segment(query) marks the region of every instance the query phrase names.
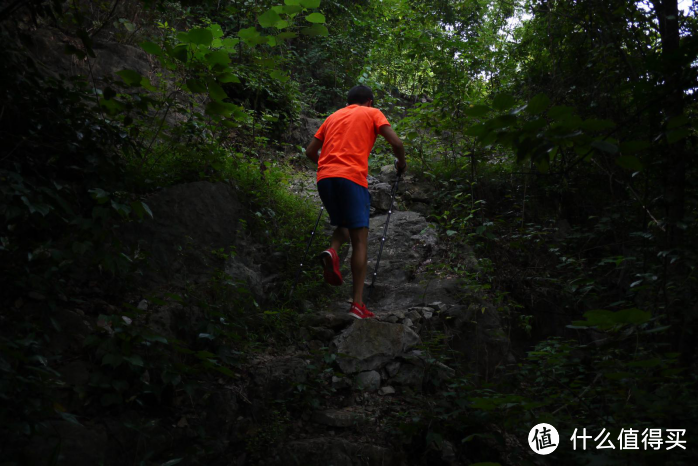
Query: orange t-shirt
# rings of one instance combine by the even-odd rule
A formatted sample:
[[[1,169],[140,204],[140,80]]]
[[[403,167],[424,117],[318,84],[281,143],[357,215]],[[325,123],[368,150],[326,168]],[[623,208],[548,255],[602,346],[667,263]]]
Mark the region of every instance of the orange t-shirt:
[[[368,188],[367,178],[368,172],[368,158],[377,137],[379,128],[389,123],[381,111],[376,108],[361,106],[353,104],[339,110],[327,117],[314,136],[323,143],[318,162],[317,182],[324,178],[337,177],[344,178]]]

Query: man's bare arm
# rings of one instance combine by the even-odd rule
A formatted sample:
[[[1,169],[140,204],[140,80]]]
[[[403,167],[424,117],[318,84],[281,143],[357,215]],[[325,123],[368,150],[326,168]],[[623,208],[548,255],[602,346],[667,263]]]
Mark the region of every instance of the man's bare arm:
[[[313,139],[310,143],[306,149],[306,154],[307,158],[311,160],[313,163],[318,164],[319,157],[318,152],[321,149],[323,142],[317,138],[313,138]]]
[[[397,135],[390,125],[384,125],[379,128],[379,132],[387,141],[392,147],[395,156],[398,160],[397,169],[398,167],[399,172],[403,172],[406,168],[406,164],[404,146],[401,140]]]

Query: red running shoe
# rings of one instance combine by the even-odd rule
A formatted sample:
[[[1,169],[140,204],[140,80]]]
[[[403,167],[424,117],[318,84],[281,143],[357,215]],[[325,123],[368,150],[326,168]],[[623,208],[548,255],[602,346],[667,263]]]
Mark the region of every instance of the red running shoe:
[[[322,263],[324,271],[324,278],[327,283],[331,285],[338,286],[342,285],[343,279],[340,272],[339,263],[339,258],[337,253],[333,248],[329,248],[318,255]]]
[[[365,303],[360,305],[357,304],[353,302],[349,314],[353,317],[359,319],[363,319],[375,317],[375,314],[367,309]]]

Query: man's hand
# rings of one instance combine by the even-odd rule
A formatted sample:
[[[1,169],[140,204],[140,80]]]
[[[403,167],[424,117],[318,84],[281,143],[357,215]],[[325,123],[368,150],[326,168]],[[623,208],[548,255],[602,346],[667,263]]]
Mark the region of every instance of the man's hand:
[[[395,162],[395,166],[397,173],[399,176],[402,175],[405,171],[407,167],[406,161],[403,160],[401,164],[396,158]]]
[[[394,131],[390,125],[384,125],[379,128],[379,132],[387,141],[392,147],[394,154],[397,159],[396,168],[400,174],[405,171],[406,167],[405,153],[403,143]]]
[[[314,138],[310,143],[306,149],[306,157],[310,160],[317,165],[319,158],[318,151],[322,148],[323,142],[316,138]]]

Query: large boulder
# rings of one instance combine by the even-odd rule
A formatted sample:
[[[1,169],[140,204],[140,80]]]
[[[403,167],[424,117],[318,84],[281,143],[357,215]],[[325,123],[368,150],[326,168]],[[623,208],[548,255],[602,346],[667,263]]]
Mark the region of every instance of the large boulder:
[[[311,118],[305,115],[301,115],[297,120],[290,125],[286,135],[284,135],[284,140],[289,143],[295,145],[299,145],[304,148],[308,145],[323,122],[323,120],[319,119]]]
[[[411,349],[420,342],[419,336],[407,326],[400,324],[395,324],[369,319],[365,319],[356,322],[333,340],[331,347],[339,356],[337,360],[342,371],[350,374],[378,369]]]
[[[246,285],[256,297],[261,298],[262,290],[259,268],[250,257],[254,248],[244,243],[241,231],[240,219],[246,211],[238,198],[236,187],[226,183],[212,183],[203,181],[171,186],[145,199],[153,214],[153,218],[131,226],[125,234],[127,242],[135,244],[148,255],[148,263],[143,272],[146,277],[156,282],[167,282],[171,283],[206,280],[216,269],[224,269],[230,277],[230,281]],[[229,254],[237,248],[237,255]]]

